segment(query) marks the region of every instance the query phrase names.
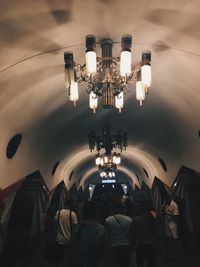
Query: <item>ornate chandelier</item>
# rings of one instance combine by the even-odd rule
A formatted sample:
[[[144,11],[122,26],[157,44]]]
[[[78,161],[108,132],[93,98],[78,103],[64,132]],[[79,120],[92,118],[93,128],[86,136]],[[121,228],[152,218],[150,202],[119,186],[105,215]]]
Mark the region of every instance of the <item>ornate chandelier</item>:
[[[121,153],[123,149],[126,149],[127,145],[127,133],[125,132],[123,133],[119,130],[116,134],[112,135],[110,133],[110,129],[111,128],[107,127],[103,129],[103,135],[96,135],[94,131],[92,131],[89,135],[89,147],[91,151],[92,152],[96,147],[97,153],[95,157],[95,163],[97,166],[101,177],[115,177],[115,173],[117,170],[117,166],[122,163],[121,162]]]
[[[136,98],[142,106],[142,101],[145,100],[145,95],[151,86],[151,51],[142,51],[142,60],[132,65],[131,54],[132,36],[127,34],[122,36],[121,47],[122,48],[120,57],[113,57],[112,54],[113,41],[110,39],[105,39],[100,42],[102,53],[102,57],[97,57],[96,52],[96,37],[92,35],[86,35],[86,63],[82,65],[75,63],[72,52],[68,51],[64,52],[65,74],[65,85],[69,92],[69,98],[76,106],[76,102],[79,98],[78,89],[78,84],[87,83],[87,88],[86,90],[89,95],[89,107],[95,112],[98,105],[98,98],[102,96],[102,104],[104,108],[109,109],[113,108],[115,106],[120,112],[124,106],[124,90],[127,89],[128,84],[136,83]]]

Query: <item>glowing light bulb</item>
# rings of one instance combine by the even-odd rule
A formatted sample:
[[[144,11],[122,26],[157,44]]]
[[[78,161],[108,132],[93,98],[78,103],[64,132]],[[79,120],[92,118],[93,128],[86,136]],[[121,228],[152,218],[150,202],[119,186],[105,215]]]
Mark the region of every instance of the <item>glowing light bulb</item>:
[[[101,161],[100,157],[97,157],[95,160],[96,165],[100,165]]]
[[[141,68],[141,78],[143,85],[145,88],[145,90],[150,87],[151,87],[152,80],[151,71],[151,66],[149,65],[143,65]]]
[[[143,85],[144,84],[140,81],[137,81],[136,84],[136,99],[140,102],[140,106],[142,106],[142,101],[146,100],[145,99],[145,91]]]
[[[93,109],[93,113],[96,113],[96,109],[98,105],[98,99],[96,94],[92,91],[89,96],[89,105],[90,109]]]
[[[79,98],[78,91],[78,86],[77,82],[72,82],[70,88],[70,101],[73,101],[74,102],[74,106],[76,106],[76,102]]]
[[[120,61],[120,75],[123,76],[129,76],[131,73],[131,52],[129,51],[123,51],[121,52]]]
[[[89,77],[91,74],[95,74],[96,72],[96,52],[92,51],[88,51],[87,53],[86,51],[86,71]]]
[[[115,97],[115,104],[116,108],[120,109],[119,110],[119,113],[121,113],[121,110],[124,106],[124,95],[123,91],[121,92],[116,96]]]

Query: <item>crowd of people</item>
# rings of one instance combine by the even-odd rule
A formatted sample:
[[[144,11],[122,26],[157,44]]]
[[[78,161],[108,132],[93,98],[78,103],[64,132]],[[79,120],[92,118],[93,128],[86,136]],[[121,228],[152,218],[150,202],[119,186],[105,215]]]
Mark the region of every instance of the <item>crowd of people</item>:
[[[150,202],[140,206],[140,210],[131,201],[129,197],[124,196],[120,199],[115,198],[107,204],[103,201],[98,201],[95,199],[83,201],[85,203],[76,203],[71,199],[67,199],[65,208],[57,211],[53,217],[54,225],[56,224],[56,232],[55,236],[56,244],[56,248],[53,253],[57,254],[55,258],[59,262],[59,266],[74,267],[113,267],[128,267],[132,266],[143,267],[159,267],[157,264],[158,256],[166,257],[165,253],[160,251],[160,237],[161,233],[168,239],[170,239],[179,244],[178,240],[177,219],[179,214],[178,207],[175,201],[171,198],[167,200],[163,207],[163,214],[157,214]],[[135,254],[136,264],[131,263]],[[177,253],[181,252],[177,244]]]

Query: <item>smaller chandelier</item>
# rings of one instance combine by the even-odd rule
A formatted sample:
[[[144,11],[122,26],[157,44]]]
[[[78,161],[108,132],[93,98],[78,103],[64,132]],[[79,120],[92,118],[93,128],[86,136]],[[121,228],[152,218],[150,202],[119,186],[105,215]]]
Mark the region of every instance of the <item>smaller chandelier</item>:
[[[117,166],[121,163],[121,157],[120,153],[116,153],[116,152],[111,155],[103,154],[104,155],[97,154],[95,160],[95,162],[98,167],[100,174],[101,177],[112,178],[110,177],[115,177],[115,174],[117,170]]]
[[[89,95],[89,107],[95,112],[98,105],[98,98],[102,96],[102,104],[104,108],[109,109],[113,108],[115,106],[120,112],[124,106],[124,91],[128,86],[129,84],[136,83],[136,98],[142,106],[142,101],[145,100],[145,95],[151,86],[151,51],[142,51],[142,61],[136,63],[132,66],[131,52],[132,40],[132,36],[127,34],[122,36],[120,57],[113,57],[112,54],[113,41],[110,39],[105,39],[100,42],[102,51],[102,56],[97,58],[96,51],[96,37],[93,35],[86,35],[86,63],[82,65],[75,63],[72,52],[68,51],[64,52],[65,82],[65,86],[69,92],[69,97],[76,107],[76,102],[79,98],[78,88],[78,84],[87,83],[87,88],[86,90]]]
[[[116,175],[114,171],[110,170],[112,171],[101,171],[100,173],[100,177],[103,178],[112,178],[116,176],[114,175]]]
[[[118,151],[121,151],[127,147],[127,132],[121,133],[120,129],[116,134],[111,135],[110,132],[110,127],[106,126],[103,130],[103,135],[96,135],[94,131],[92,131],[89,135],[89,147],[91,151],[95,149],[95,146],[98,153],[95,157],[95,163],[97,166],[101,177],[110,178],[115,177],[115,174],[117,170],[117,166],[122,163],[121,162],[121,153]]]
[[[121,155],[122,154],[114,152],[116,153],[111,154],[113,155],[108,155],[104,154],[104,155],[97,154],[95,160],[95,164],[98,166],[103,166],[112,164],[119,165],[121,162]]]

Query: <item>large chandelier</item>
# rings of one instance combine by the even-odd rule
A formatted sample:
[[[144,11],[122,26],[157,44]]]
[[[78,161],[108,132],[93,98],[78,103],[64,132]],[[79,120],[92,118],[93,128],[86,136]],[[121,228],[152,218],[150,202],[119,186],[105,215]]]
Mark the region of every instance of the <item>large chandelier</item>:
[[[97,153],[95,157],[95,163],[97,166],[101,177],[115,177],[115,173],[117,170],[117,166],[122,163],[121,162],[121,153],[123,149],[126,149],[127,145],[127,133],[125,132],[122,133],[120,129],[116,134],[110,134],[110,129],[107,125],[107,127],[103,129],[103,135],[96,135],[94,131],[92,131],[89,135],[89,147],[91,151],[92,152],[96,147]]]
[[[89,95],[89,107],[95,112],[98,105],[98,98],[102,96],[102,104],[104,108],[109,109],[113,108],[115,106],[120,112],[124,106],[124,91],[130,83],[131,84],[136,83],[136,98],[142,106],[142,101],[145,100],[145,95],[151,86],[151,51],[143,51],[141,62],[138,62],[132,65],[131,52],[132,40],[132,36],[127,34],[122,36],[120,57],[112,57],[113,40],[109,39],[105,39],[100,42],[102,53],[102,57],[97,57],[96,52],[96,37],[92,35],[86,35],[86,63],[82,65],[75,63],[72,52],[68,51],[64,52],[65,74],[65,85],[69,92],[69,98],[76,106],[76,102],[79,98],[78,89],[78,84],[87,83],[87,88],[86,90]]]

